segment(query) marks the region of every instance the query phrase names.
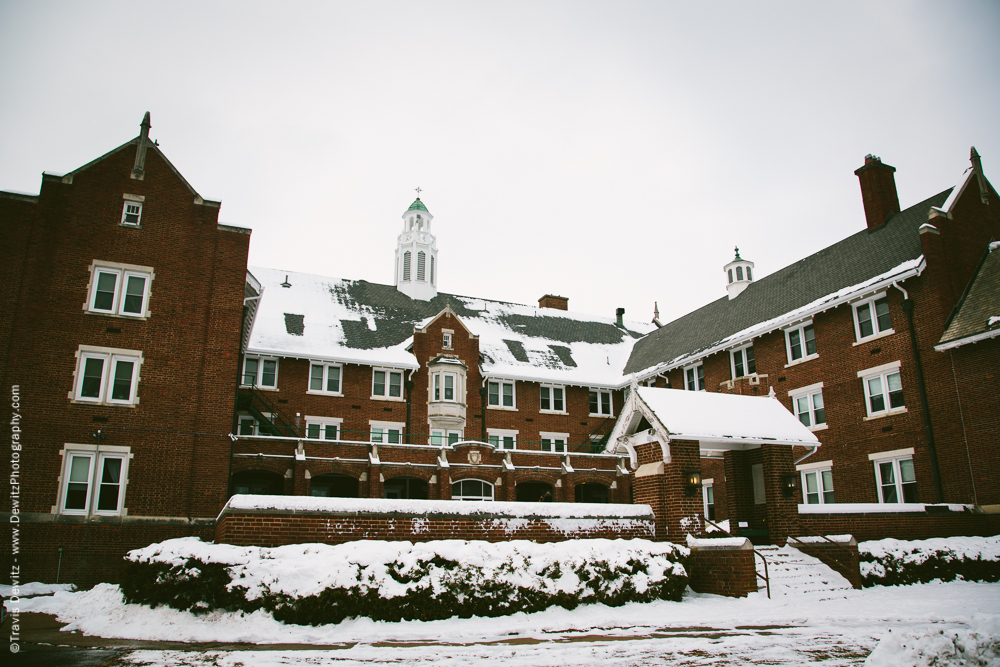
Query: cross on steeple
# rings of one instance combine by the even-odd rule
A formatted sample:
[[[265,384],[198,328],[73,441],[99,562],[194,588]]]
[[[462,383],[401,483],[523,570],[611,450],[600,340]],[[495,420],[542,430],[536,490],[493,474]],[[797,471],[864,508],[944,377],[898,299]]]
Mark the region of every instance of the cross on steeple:
[[[419,198],[420,193],[422,190],[421,188],[417,187],[415,190],[417,194],[417,198]]]

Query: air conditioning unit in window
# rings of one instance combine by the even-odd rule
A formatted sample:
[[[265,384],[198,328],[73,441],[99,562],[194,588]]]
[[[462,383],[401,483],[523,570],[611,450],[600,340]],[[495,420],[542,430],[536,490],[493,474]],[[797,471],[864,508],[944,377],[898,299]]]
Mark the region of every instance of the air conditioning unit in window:
[[[752,375],[748,377],[749,383],[751,385],[759,385],[760,383],[760,376],[756,375]]]

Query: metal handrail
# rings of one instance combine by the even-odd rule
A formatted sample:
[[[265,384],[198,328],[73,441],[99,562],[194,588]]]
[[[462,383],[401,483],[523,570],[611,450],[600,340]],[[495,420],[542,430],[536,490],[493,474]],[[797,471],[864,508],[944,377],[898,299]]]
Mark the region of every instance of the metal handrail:
[[[765,580],[767,596],[770,600],[771,595],[768,565],[766,558],[755,549],[754,549],[752,543],[751,544],[753,554],[761,559],[764,564],[764,571],[763,576],[755,570],[755,575],[760,576]],[[719,531],[731,537],[738,537],[723,528],[718,524],[704,517],[704,521],[709,524],[716,527]]]
[[[813,536],[818,537],[834,545],[844,551],[849,559],[853,557],[853,555],[849,549],[843,545],[836,542],[830,539],[826,536],[815,532],[795,518],[791,518],[786,515],[786,519]],[[794,540],[800,544],[804,545],[808,544],[789,534],[788,539]],[[836,557],[832,557],[834,561],[840,563],[840,562]]]

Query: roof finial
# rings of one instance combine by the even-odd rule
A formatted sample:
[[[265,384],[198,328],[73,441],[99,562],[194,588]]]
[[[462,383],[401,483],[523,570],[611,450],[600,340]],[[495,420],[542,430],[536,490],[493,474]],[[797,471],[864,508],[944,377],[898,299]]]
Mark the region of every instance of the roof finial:
[[[982,169],[981,158],[974,146],[970,149],[970,160],[974,171],[976,175],[980,191],[982,204],[988,204],[989,195]]]
[[[420,192],[423,190],[418,186],[415,190],[417,194],[417,198],[419,199]]]
[[[735,248],[735,260],[740,260],[741,258],[739,254],[739,250],[738,246],[736,247]]]
[[[147,111],[140,125],[141,131],[138,143],[134,167],[131,173],[131,178],[139,180],[143,180],[144,174],[144,163],[149,131],[151,127],[150,118],[150,112]]]

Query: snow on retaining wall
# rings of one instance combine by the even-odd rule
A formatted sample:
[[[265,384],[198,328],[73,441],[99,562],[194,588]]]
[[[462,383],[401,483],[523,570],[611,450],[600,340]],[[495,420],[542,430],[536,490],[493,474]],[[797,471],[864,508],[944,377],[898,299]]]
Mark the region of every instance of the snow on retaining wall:
[[[649,505],[446,501],[237,495],[232,497],[220,514],[216,529],[216,542],[230,544],[268,546],[311,542],[335,544],[364,539],[397,540],[420,542],[443,539],[484,540],[494,542],[521,539],[550,542],[581,538],[653,538],[654,518]]]

